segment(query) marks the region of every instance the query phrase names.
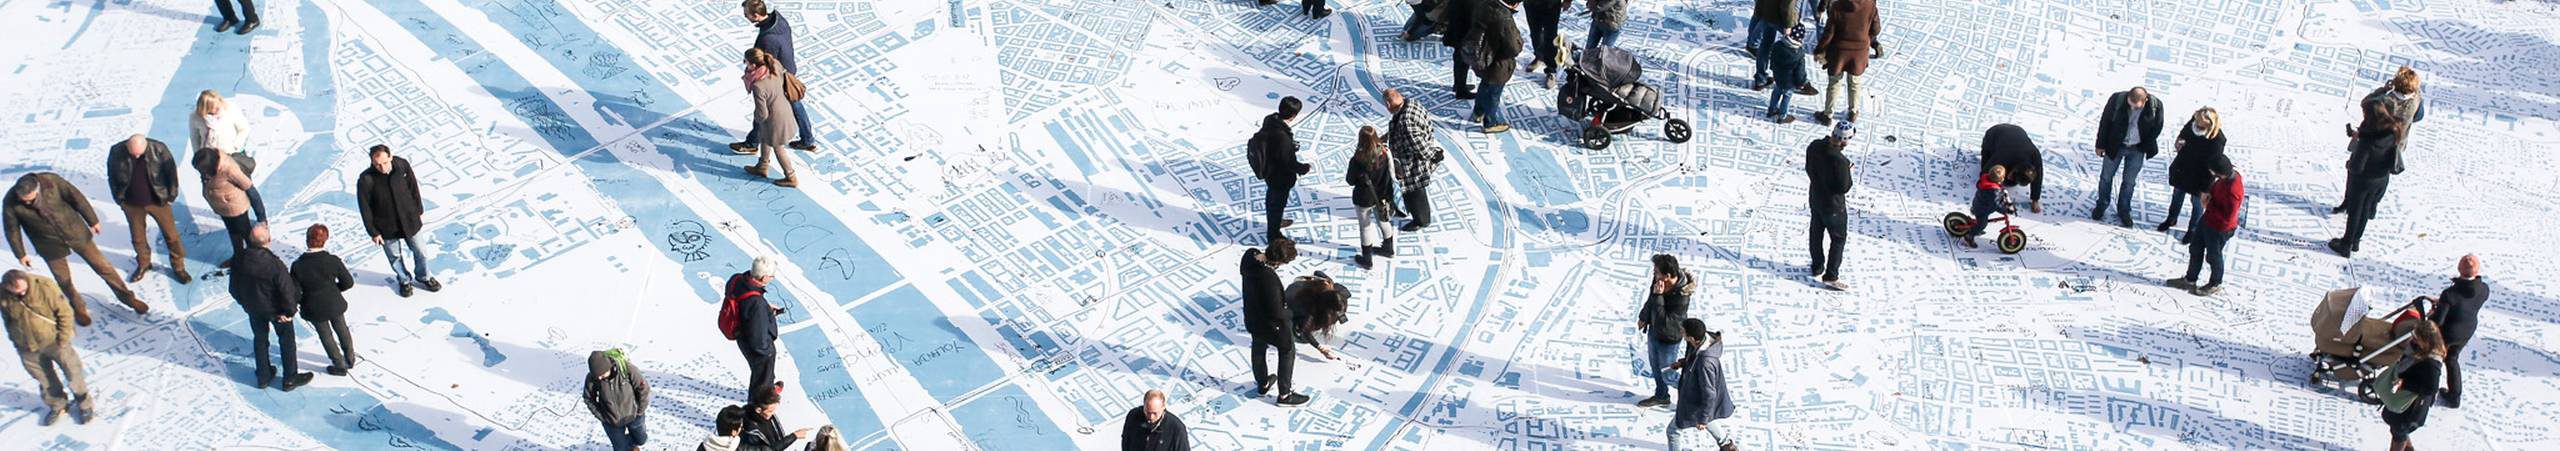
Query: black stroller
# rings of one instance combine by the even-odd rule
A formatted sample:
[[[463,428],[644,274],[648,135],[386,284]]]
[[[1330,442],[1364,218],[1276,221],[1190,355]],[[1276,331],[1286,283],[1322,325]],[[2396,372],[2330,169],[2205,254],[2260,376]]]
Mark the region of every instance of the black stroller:
[[[1667,112],[1660,107],[1661,94],[1658,89],[1642,82],[1643,67],[1633,54],[1619,48],[1603,46],[1579,51],[1576,63],[1565,69],[1569,76],[1558,90],[1558,112],[1566,117],[1589,121],[1578,138],[1581,145],[1593,149],[1604,149],[1610,144],[1613,134],[1627,133],[1646,119],[1667,119],[1663,132],[1668,141],[1685,144],[1691,137],[1692,129],[1687,121],[1668,117]]]

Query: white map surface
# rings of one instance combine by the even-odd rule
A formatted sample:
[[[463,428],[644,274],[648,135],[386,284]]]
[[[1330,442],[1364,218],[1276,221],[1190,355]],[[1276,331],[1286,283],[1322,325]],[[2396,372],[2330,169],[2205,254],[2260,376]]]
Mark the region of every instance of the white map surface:
[[[587,350],[627,348],[655,385],[650,449],[690,449],[744,386],[744,363],[712,327],[717,283],[756,255],[783,256],[785,425],[838,425],[859,449],[1084,449],[1114,447],[1120,419],[1146,389],[1164,389],[1203,449],[1624,449],[1661,447],[1670,412],[1631,406],[1647,386],[1632,318],[1646,254],[1678,254],[1704,279],[1696,315],[1726,332],[1737,416],[1722,423],[1750,449],[2071,449],[2382,448],[2387,437],[2372,407],[2306,385],[2311,304],[2326,289],[2368,284],[2406,297],[2440,290],[2459,254],[2483,255],[2499,285],[2465,359],[2465,408],[2439,410],[2418,437],[2430,450],[2560,448],[2560,284],[2553,281],[2560,139],[2560,7],[2548,1],[1882,1],[1887,49],[1868,78],[1847,276],[1854,292],[1822,292],[1806,278],[1800,149],[1821,127],[1764,122],[1737,43],[1748,1],[1638,1],[1621,42],[1643,57],[1673,114],[1697,124],[1697,140],[1672,146],[1651,122],[1606,150],[1577,149],[1536,75],[1519,76],[1506,102],[1514,133],[1478,135],[1447,92],[1447,48],[1394,38],[1407,9],[1396,1],[1343,1],[1321,22],[1246,1],[899,0],[775,2],[793,23],[823,150],[807,155],[802,189],[777,189],[738,171],[753,160],[719,148],[744,133],[750,109],[735,72],[753,31],[730,1],[395,0],[262,2],[266,26],[250,37],[214,33],[202,0],[0,0],[0,177],[47,169],[67,175],[105,209],[104,149],[132,132],[182,144],[194,93],[219,89],[252,115],[260,183],[280,228],[358,229],[352,186],[365,146],[388,142],[415,165],[427,196],[430,254],[447,291],[403,299],[390,293],[380,250],[344,234],[332,246],[362,277],[349,317],[366,364],[293,393],[251,389],[245,322],[214,277],[183,286],[157,275],[137,285],[155,313],[134,316],[81,276],[100,323],[78,336],[102,416],[90,426],[38,427],[35,383],[12,370],[0,379],[0,449],[594,449],[603,437],[576,398]],[[2098,164],[2087,143],[2106,93],[2148,85],[2177,117],[2207,104],[2220,110],[2253,194],[2252,225],[2231,247],[2231,289],[2197,298],[2160,287],[2186,260],[2167,235],[2085,221]],[[1259,244],[1261,189],[1242,162],[1242,141],[1280,96],[1311,102],[1298,133],[1318,168],[1289,211],[1309,255],[1282,274],[1335,273],[1358,292],[1335,362],[1301,353],[1296,384],[1316,401],[1289,409],[1252,396],[1233,267],[1241,246]],[[1434,187],[1439,220],[1374,272],[1353,269],[1349,190],[1336,180],[1358,126],[1385,124],[1375,91],[1402,87],[1434,110],[1453,155]],[[2345,221],[2324,212],[2339,196],[2350,102],[2402,63],[2424,71],[2432,106],[2364,251],[2350,262],[2318,249]],[[1980,130],[2004,121],[2024,125],[2051,152],[2050,214],[2025,216],[2031,249],[2015,256],[1957,248],[1935,225],[1941,213],[1962,209]],[[179,220],[200,271],[225,254],[218,226],[188,176]],[[2141,175],[2140,216],[2156,222],[2165,209],[2165,154]],[[101,245],[118,266],[131,267],[121,216],[109,213]],[[326,363],[305,330],[303,369]],[[1569,12],[1563,32],[1579,41],[1588,20]]]

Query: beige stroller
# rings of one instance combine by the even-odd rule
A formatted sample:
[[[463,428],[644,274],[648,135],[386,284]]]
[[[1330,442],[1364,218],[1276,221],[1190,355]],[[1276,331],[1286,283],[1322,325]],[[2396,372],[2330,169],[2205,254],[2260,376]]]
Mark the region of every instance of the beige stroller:
[[[2377,375],[2401,359],[2409,342],[2414,339],[2416,321],[2425,321],[2425,298],[2414,299],[2380,316],[2370,316],[2372,299],[2379,297],[2375,290],[2358,287],[2331,291],[2323,299],[2310,319],[2315,339],[2315,349],[2309,355],[2314,367],[2308,384],[2317,387],[2352,388],[2358,400],[2370,403],[2379,401],[2362,382]]]

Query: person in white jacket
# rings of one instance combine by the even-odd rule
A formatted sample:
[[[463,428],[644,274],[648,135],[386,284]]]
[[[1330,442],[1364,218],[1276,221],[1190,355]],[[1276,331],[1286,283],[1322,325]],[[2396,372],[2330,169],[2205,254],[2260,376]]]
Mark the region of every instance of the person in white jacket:
[[[242,171],[254,178],[255,170],[253,160],[249,159],[244,148],[250,130],[245,113],[228,108],[227,101],[215,91],[210,89],[201,91],[191,123],[191,132],[188,151],[210,148],[217,150],[241,165]],[[253,184],[246,192],[257,223],[264,224],[269,220],[262,197]]]

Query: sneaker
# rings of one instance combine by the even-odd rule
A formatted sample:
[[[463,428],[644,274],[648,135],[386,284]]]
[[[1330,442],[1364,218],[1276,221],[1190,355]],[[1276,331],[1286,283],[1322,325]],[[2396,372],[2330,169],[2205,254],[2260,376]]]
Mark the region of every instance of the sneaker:
[[[1292,407],[1305,404],[1310,401],[1310,397],[1302,394],[1294,393],[1290,393],[1278,396],[1276,402],[1278,405]]]
[[[249,34],[261,25],[259,21],[253,20],[252,21],[248,21],[240,25],[236,32],[238,35],[245,35]]]
[[[1533,73],[1544,72],[1548,65],[1543,61],[1532,61],[1528,67],[1528,71]]]
[[[1778,124],[1790,124],[1796,121],[1796,117],[1791,114],[1780,114],[1782,115],[1773,116],[1772,120]]]
[[[1859,113],[1854,111],[1846,113],[1844,120],[1853,123],[1859,122]]]
[[[729,149],[734,153],[742,155],[753,155],[755,151],[753,144],[746,142],[737,142],[728,145]]]
[[[404,283],[399,285],[396,289],[397,294],[401,297],[406,298],[410,297],[414,294],[413,287],[409,284]]]
[[[1273,387],[1274,383],[1268,380],[1257,383],[1257,387],[1256,391],[1257,397],[1268,395]]]
[[[1650,408],[1663,406],[1671,404],[1667,396],[1654,396],[1639,401],[1635,404],[1641,408]]]
[[[1833,280],[1827,280],[1822,283],[1828,288],[1833,291],[1846,291],[1849,289],[1849,285],[1844,282],[1835,279]]]
[[[420,287],[426,291],[431,292],[440,292],[442,286],[440,282],[431,277],[425,279],[420,283]]]
[[[1811,96],[1818,95],[1819,91],[1810,85],[1802,85],[1794,92],[1798,95],[1803,96]]]
[[[2170,287],[2182,289],[2191,290],[2196,287],[2196,281],[2190,278],[2178,278],[2166,280],[2165,284]]]
[[[307,372],[300,372],[286,379],[280,386],[281,391],[290,392],[297,388],[309,384],[314,377],[313,373]]]
[[[1830,112],[1825,111],[1815,113],[1813,117],[1815,122],[1824,126],[1832,126],[1832,118]]]
[[[2097,209],[2093,209],[2089,215],[2089,219],[2093,221],[2098,221],[2103,219],[2103,207]]]
[[[1511,127],[1506,124],[1494,124],[1485,127],[1484,133],[1489,134],[1499,134],[1507,132]]]
[[[2168,232],[2173,226],[2175,222],[2165,221],[2159,224],[2155,227],[2155,231],[2162,232]]]
[[[743,167],[746,173],[759,178],[767,177],[767,172],[765,168],[759,165],[749,165]]]
[[[235,20],[227,19],[217,25],[215,30],[217,33],[228,32],[232,30],[239,23]]]
[[[814,144],[806,141],[796,141],[788,144],[788,147],[792,149],[804,151],[813,151],[815,148]]]
[[[2197,287],[2192,289],[2190,293],[2198,297],[2212,296],[2218,293],[2221,289],[2220,284],[2208,284],[2206,285]]]

